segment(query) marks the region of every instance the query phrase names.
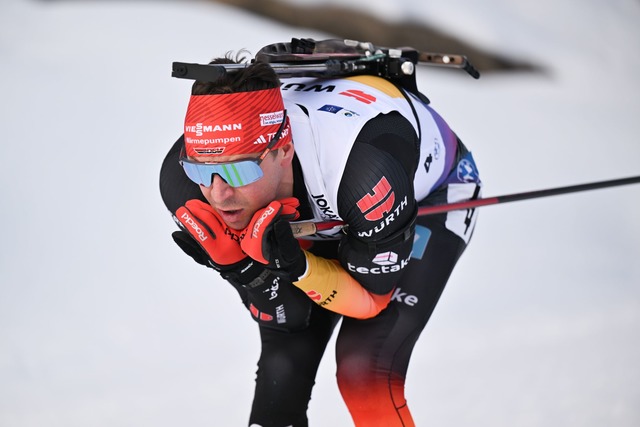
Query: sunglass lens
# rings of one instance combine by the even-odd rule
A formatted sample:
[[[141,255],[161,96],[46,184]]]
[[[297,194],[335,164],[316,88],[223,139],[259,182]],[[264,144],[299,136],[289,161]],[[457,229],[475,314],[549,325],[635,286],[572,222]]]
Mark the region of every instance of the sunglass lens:
[[[213,175],[217,174],[229,185],[233,187],[240,187],[256,181],[263,176],[262,170],[258,164],[252,160],[243,161],[221,164],[205,164],[182,161],[183,167],[188,178],[198,185],[202,185],[208,188],[212,183]]]
[[[185,173],[190,180],[199,185],[203,185],[207,187],[211,185],[212,179],[212,171],[208,171],[201,167],[206,165],[197,165],[186,161],[181,163],[185,172]]]
[[[219,165],[218,173],[231,187],[240,187],[255,182],[263,176],[262,170],[255,160],[248,160],[246,161],[242,161]]]

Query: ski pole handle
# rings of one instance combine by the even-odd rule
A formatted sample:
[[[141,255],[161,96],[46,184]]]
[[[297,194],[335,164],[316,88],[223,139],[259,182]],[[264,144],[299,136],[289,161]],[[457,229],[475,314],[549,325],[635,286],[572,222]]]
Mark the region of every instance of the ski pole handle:
[[[319,231],[328,230],[333,228],[338,227],[344,226],[344,222],[340,221],[312,222],[314,221],[303,221],[301,222],[294,222],[290,223],[291,228],[294,236],[296,238],[307,236],[314,234]]]

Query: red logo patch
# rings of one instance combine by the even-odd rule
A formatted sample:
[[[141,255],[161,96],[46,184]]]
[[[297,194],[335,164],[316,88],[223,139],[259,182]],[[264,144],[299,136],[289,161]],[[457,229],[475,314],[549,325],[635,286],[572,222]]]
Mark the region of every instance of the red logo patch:
[[[377,221],[381,219],[392,210],[395,200],[395,194],[386,177],[382,177],[378,183],[372,188],[372,193],[368,193],[357,202],[358,207],[368,221]]]
[[[251,303],[249,309],[253,316],[263,321],[272,321],[274,317],[270,315],[263,312],[261,312],[252,304]]]
[[[339,93],[342,95],[352,97],[359,101],[364,103],[366,104],[370,104],[376,102],[376,98],[375,97],[360,90],[349,90],[345,91]]]
[[[319,293],[313,290],[311,290],[306,292],[310,299],[317,302],[321,300],[322,299],[322,295]]]

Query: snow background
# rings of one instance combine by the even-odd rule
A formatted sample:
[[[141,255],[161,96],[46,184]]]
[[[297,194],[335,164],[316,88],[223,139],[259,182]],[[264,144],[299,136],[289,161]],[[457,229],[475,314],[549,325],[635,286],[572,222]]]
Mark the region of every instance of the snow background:
[[[257,330],[232,288],[182,254],[169,237],[175,227],[159,197],[158,172],[162,158],[180,132],[191,82],[170,78],[171,61],[204,62],[227,51],[247,48],[254,52],[265,44],[300,37],[335,36],[299,28],[286,27],[228,7],[204,2],[47,2],[4,0],[0,4],[0,129],[5,141],[0,144],[0,222],[4,225],[0,245],[0,427],[61,426],[246,426],[259,348]],[[439,306],[415,350],[407,383],[407,396],[418,426],[640,426],[640,223],[640,186],[635,185],[482,208],[474,240],[454,273]],[[420,86],[474,153],[489,196],[638,175],[640,120],[640,2],[632,0],[536,1],[393,0],[377,2],[371,11],[393,20],[410,16],[432,23],[487,48],[541,64],[546,74],[486,73],[478,82],[461,72],[419,68]],[[335,386],[333,352],[330,346],[319,373],[309,413],[312,426],[349,426],[351,421]],[[354,7],[370,2],[350,0]]]

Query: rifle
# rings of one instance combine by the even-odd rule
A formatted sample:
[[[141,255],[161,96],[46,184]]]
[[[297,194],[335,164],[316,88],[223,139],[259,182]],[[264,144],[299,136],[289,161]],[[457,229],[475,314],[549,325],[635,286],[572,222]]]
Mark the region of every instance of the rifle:
[[[422,97],[417,88],[415,77],[416,65],[422,64],[431,66],[462,69],[475,79],[479,78],[480,74],[464,55],[422,52],[410,47],[389,48],[376,46],[369,42],[333,39],[318,41],[308,38],[298,39],[294,38],[288,43],[275,43],[262,48],[250,63],[230,64],[203,64],[179,62],[172,62],[172,77],[209,82],[214,82],[229,73],[237,72],[257,61],[268,63],[279,77],[319,77],[326,78],[359,75],[373,75],[387,79]]]

